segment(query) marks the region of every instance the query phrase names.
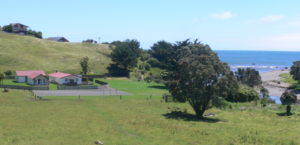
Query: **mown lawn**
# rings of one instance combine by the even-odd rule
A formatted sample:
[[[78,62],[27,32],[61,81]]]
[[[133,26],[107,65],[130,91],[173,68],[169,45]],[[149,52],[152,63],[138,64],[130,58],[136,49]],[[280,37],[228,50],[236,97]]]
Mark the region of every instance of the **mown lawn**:
[[[78,100],[78,96],[70,97],[65,96],[57,97],[43,97],[46,101],[34,99],[28,91],[13,91],[6,93],[0,92],[0,144],[22,144],[27,145],[54,144],[93,144],[94,141],[99,140],[105,144],[158,145],[171,145],[175,144],[184,145],[215,144],[299,144],[300,130],[299,118],[300,106],[292,106],[293,115],[289,116],[285,116],[285,106],[279,105],[272,105],[266,108],[261,108],[253,103],[232,103],[233,109],[222,110],[217,108],[212,108],[206,111],[215,113],[217,116],[204,119],[198,119],[194,117],[195,113],[189,105],[185,103],[167,103],[161,102],[161,96],[155,96],[150,100],[145,100],[150,96],[142,94],[167,92],[161,84],[153,84],[134,82],[128,82],[127,86],[124,80],[102,80],[110,83],[111,87],[134,94],[131,96],[123,96],[122,100],[115,96],[81,96],[81,100]],[[240,106],[246,106],[246,111],[239,110]],[[177,109],[186,110],[187,113],[182,113]]]
[[[3,85],[12,85],[25,86],[32,86],[26,83],[19,83],[14,81],[16,80],[12,79],[4,79],[3,81]]]

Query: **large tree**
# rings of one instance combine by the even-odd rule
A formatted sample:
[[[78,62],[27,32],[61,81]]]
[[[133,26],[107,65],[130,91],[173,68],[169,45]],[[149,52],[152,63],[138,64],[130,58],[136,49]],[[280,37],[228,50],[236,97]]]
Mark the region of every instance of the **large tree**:
[[[282,105],[287,105],[286,110],[286,114],[290,114],[291,109],[291,105],[295,103],[297,103],[297,98],[296,94],[295,94],[292,92],[286,92],[288,91],[284,92],[281,96],[280,99],[282,103]]]
[[[251,87],[257,86],[262,84],[261,77],[259,74],[259,72],[253,68],[245,68],[247,69],[242,68],[238,68],[238,71],[235,72],[235,74],[239,82],[243,84],[249,85]]]
[[[138,54],[140,50],[136,50],[136,47],[132,48],[133,47],[129,47],[133,45],[130,45],[126,42],[121,42],[123,43],[118,43],[115,45],[115,49],[112,51],[111,55],[112,61],[113,61],[124,66],[125,69],[127,70],[128,67],[132,67],[136,66],[138,61],[137,62]]]
[[[300,61],[297,61],[293,62],[293,64],[291,68],[290,75],[292,75],[293,79],[298,81],[300,84]]]
[[[82,67],[82,72],[86,75],[88,71],[89,67],[88,60],[89,62],[89,58],[87,57],[85,57],[81,59],[80,63],[81,69]]]
[[[183,102],[187,101],[192,107],[196,113],[197,117],[202,117],[204,112],[208,107],[209,102],[216,100],[220,97],[227,97],[230,92],[236,92],[238,89],[238,83],[236,78],[233,73],[230,69],[227,63],[222,63],[219,59],[216,52],[215,54],[208,45],[204,45],[197,43],[193,43],[195,44],[183,45],[182,47],[178,48],[176,53],[179,60],[176,67],[173,72],[173,79],[169,86],[169,90],[174,98],[174,100],[179,102]]]

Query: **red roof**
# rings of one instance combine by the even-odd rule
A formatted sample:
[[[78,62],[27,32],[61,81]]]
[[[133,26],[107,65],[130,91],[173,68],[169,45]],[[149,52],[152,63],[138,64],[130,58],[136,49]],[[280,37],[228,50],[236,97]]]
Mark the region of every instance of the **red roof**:
[[[33,73],[29,75],[28,74],[28,78],[34,79],[39,76],[41,76],[39,75],[45,76],[39,73]]]
[[[45,76],[46,75],[44,71],[42,70],[36,70],[32,71],[16,71],[17,76],[28,76],[34,73],[41,74]]]
[[[55,73],[54,73],[47,75],[50,76],[58,78],[62,78],[72,75],[70,74],[59,72]]]

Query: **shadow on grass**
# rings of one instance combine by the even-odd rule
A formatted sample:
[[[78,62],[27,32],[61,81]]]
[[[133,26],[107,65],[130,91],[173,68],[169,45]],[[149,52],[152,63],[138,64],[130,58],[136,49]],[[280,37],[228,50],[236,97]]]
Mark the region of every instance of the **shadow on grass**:
[[[204,117],[201,118],[196,116],[197,115],[187,113],[183,113],[178,111],[172,111],[171,113],[167,113],[162,115],[168,119],[183,119],[185,121],[197,121],[210,123],[214,123],[221,122],[219,121],[225,122],[225,121],[217,119],[210,118]]]
[[[162,89],[168,90],[168,86],[148,86],[148,88]]]
[[[279,116],[292,116],[294,114],[292,113],[286,114],[285,112],[283,113],[275,113]]]
[[[109,73],[121,73],[128,72],[126,73],[130,72],[130,71],[123,68],[118,67],[118,65],[116,64],[110,64],[108,65],[110,66],[106,67]]]

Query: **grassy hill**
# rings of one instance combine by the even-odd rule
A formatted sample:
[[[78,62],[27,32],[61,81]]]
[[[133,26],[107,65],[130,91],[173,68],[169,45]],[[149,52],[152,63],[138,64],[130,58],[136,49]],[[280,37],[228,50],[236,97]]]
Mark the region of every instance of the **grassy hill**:
[[[17,35],[0,33],[0,72],[3,72],[7,70],[43,70],[47,73],[52,73],[56,70],[69,73],[80,73],[81,69],[79,63],[80,59],[86,56],[90,57],[91,73],[96,74],[100,74],[108,72],[106,68],[110,63],[111,59],[104,55],[111,52],[107,44],[94,44],[72,43],[67,43],[57,42],[35,38],[30,36],[21,36]]]

